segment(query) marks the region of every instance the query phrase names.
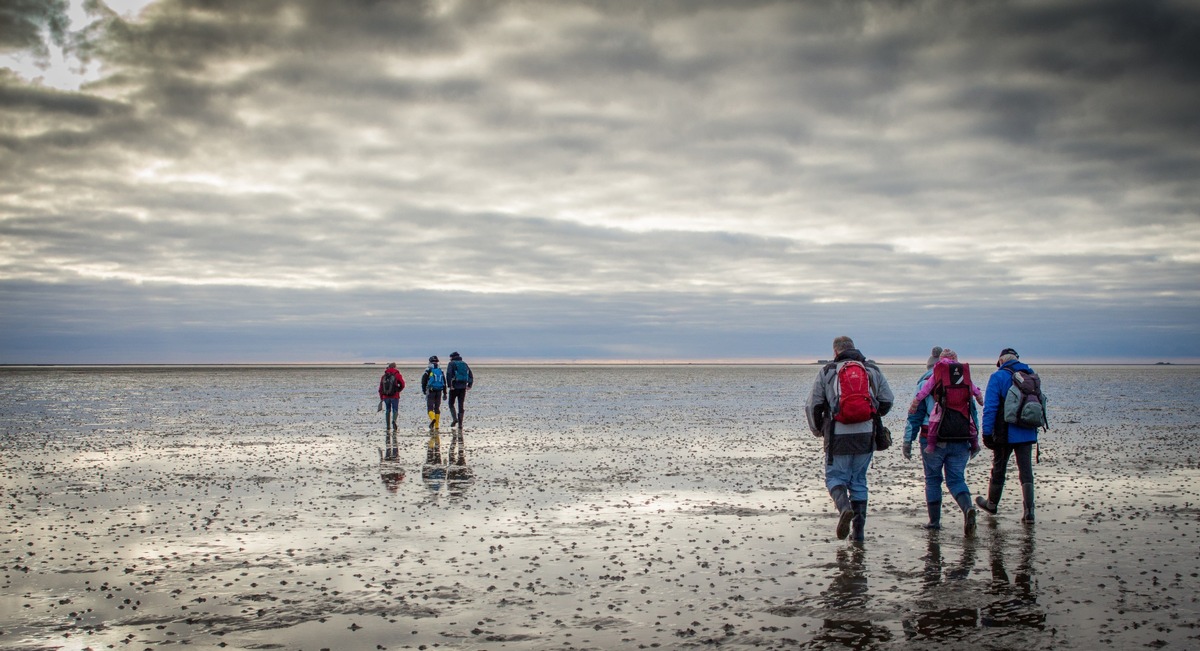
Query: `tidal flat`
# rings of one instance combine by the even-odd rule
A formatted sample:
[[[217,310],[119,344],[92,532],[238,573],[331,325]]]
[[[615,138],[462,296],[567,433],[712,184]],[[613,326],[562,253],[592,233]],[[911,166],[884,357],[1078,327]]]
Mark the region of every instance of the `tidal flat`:
[[[997,517],[981,514],[976,536],[964,538],[959,511],[945,506],[942,531],[927,532],[921,466],[899,454],[904,411],[923,367],[883,366],[899,405],[885,420],[898,442],[873,461],[866,541],[861,546],[834,539],[835,514],[823,485],[821,441],[808,433],[802,410],[818,366],[476,366],[463,429],[466,465],[422,472],[428,432],[418,367],[400,368],[410,386],[402,395],[397,461],[380,461],[386,435],[374,390],[383,367],[0,367],[0,469],[5,517],[0,529],[0,649],[554,649],[679,648],[784,649],[1193,649],[1200,646],[1200,366],[1043,366],[1030,359],[1042,376],[1052,416],[1036,464],[1037,523],[1022,525],[1015,463]],[[985,449],[967,468],[972,491],[986,489],[991,453]],[[991,365],[978,363],[975,381],[984,386]]]

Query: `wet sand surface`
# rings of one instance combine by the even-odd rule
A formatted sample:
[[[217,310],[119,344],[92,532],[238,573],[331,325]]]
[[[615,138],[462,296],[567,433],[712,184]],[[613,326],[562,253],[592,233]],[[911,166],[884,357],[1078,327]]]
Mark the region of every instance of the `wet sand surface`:
[[[372,394],[382,368],[1,369],[3,525],[0,535],[0,649],[150,649],[174,646],[245,649],[609,649],[622,648],[991,649],[1200,648],[1200,447],[1197,423],[1200,369],[1189,367],[1046,367],[1040,369],[1051,402],[1052,431],[1042,437],[1036,525],[1021,524],[1015,464],[997,518],[981,514],[975,538],[964,538],[958,510],[945,507],[942,531],[927,533],[921,469],[894,448],[875,455],[865,544],[835,540],[833,507],[823,488],[821,442],[807,434],[800,407],[817,367],[479,367],[464,426],[465,465],[422,473],[427,430],[420,390],[403,393],[399,462],[380,462],[385,433]],[[902,406],[916,388],[917,366],[883,367]],[[985,488],[991,453],[986,450],[967,467],[972,490]],[[900,439],[900,408],[884,420]],[[411,383],[420,370],[401,369]]]

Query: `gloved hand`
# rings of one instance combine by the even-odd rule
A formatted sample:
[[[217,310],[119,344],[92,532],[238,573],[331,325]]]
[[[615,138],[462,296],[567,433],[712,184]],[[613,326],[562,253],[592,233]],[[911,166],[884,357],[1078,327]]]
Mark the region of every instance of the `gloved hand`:
[[[907,460],[912,460],[912,441],[907,441],[903,443],[902,452],[903,457]]]
[[[983,444],[985,447],[991,450],[994,450],[994,440],[992,436],[984,435],[982,438]]]

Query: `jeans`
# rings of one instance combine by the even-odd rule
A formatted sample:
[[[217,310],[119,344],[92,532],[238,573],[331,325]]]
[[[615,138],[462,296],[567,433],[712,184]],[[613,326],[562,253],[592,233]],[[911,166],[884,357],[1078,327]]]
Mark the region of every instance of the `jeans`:
[[[385,416],[385,426],[395,422],[398,413],[399,397],[395,398],[384,398],[383,401],[386,407]]]
[[[862,454],[846,455],[832,455],[832,462],[825,466],[825,474],[827,490],[837,486],[847,486],[852,501],[864,501],[868,499],[868,492],[866,474],[873,456],[873,451]]]
[[[970,492],[965,480],[965,469],[970,457],[970,443],[966,441],[955,441],[937,444],[932,453],[925,452],[922,442],[922,456],[924,469],[926,502],[937,502],[942,500],[942,489],[943,475],[947,487],[952,496],[956,496],[963,492]]]

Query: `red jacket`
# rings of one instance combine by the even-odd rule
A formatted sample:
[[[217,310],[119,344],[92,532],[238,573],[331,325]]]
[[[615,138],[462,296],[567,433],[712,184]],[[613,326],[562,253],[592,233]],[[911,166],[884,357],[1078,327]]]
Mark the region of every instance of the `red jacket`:
[[[397,385],[397,390],[391,394],[385,394],[383,391],[383,377],[381,376],[379,387],[379,393],[380,399],[389,399],[398,398],[401,392],[405,387],[405,383],[402,376],[398,370],[394,368],[389,368],[385,370],[385,375],[390,374],[394,375],[396,377]]]

